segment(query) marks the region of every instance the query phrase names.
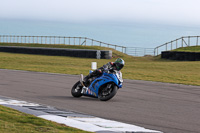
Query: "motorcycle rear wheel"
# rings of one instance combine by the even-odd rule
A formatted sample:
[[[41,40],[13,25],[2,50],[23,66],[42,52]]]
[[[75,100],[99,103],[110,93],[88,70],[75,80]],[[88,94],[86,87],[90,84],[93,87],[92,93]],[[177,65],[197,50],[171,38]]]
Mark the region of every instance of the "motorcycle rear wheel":
[[[106,84],[106,85],[102,87],[99,93],[99,94],[98,98],[102,101],[106,101],[109,100],[115,96],[117,92],[118,88],[116,85],[112,84]],[[109,89],[108,86],[111,85],[111,86]]]
[[[71,93],[73,97],[81,97],[82,95],[81,90],[82,92],[82,87],[83,87],[80,82],[79,80],[77,83],[75,83],[71,90]]]

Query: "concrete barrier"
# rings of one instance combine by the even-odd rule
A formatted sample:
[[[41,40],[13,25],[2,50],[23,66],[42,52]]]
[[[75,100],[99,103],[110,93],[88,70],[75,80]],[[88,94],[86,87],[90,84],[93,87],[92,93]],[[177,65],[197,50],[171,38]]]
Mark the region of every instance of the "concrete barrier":
[[[10,46],[0,46],[0,52],[20,53],[27,54],[47,55],[60,56],[67,56],[74,57],[89,58],[106,59],[111,59],[112,57],[112,51],[110,50],[98,50],[80,49],[75,49],[57,48],[48,48],[32,47],[28,47]]]
[[[200,61],[200,52],[183,52],[169,51],[165,51],[161,53],[161,58],[169,59],[173,60],[188,61]]]

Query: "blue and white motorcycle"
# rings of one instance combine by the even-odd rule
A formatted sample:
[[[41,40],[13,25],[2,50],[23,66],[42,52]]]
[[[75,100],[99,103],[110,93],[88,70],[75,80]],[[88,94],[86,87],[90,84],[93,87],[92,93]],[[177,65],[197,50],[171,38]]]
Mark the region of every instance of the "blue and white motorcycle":
[[[90,83],[87,88],[81,84],[81,81],[76,82],[72,88],[71,92],[72,96],[76,97],[87,96],[97,98],[101,100],[101,101],[105,101],[109,100],[114,97],[117,92],[118,89],[121,88],[122,88],[123,79],[122,78],[122,73],[118,71],[114,70],[115,71],[104,70],[103,74],[102,75],[98,77],[92,77],[94,78],[90,79]],[[90,73],[92,72],[91,70]]]

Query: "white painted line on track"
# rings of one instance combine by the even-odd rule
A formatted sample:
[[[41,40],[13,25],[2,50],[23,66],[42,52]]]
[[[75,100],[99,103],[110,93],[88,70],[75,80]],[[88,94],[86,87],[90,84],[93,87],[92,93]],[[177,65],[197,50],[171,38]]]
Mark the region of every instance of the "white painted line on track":
[[[72,118],[63,117],[59,116],[51,115],[40,115],[42,116],[38,116],[38,117],[53,121],[61,124],[64,124],[68,126],[76,128],[87,131],[91,131],[93,132],[102,130],[103,128],[97,126],[90,123],[83,122],[76,120],[75,120]]]
[[[0,104],[14,105],[19,106],[41,106],[39,104],[31,103],[24,101],[15,100],[9,99],[0,99]]]
[[[115,121],[104,119],[97,117],[91,117],[86,115],[81,117],[79,117],[80,115],[81,114],[77,113],[77,116],[70,116],[70,115],[65,117],[52,114],[49,113],[49,115],[38,115],[36,116],[44,119],[49,120],[72,127],[87,131],[95,132],[110,131],[118,133],[120,132],[124,132],[124,133],[128,132],[132,132],[137,133],[137,132],[150,133],[161,133],[163,132],[153,130],[145,129],[145,128],[133,125]],[[42,109],[38,107],[40,106],[43,107],[42,105],[24,101],[16,100],[0,96],[0,104],[3,105],[10,105],[17,106],[23,108],[27,108],[32,109],[29,107],[35,107],[36,110],[34,111],[37,111],[37,109]],[[46,109],[51,109],[48,107],[46,107]]]
[[[94,118],[66,118],[58,116],[52,115],[40,115],[42,116],[38,116],[38,117],[53,121],[59,123],[64,124],[68,126],[78,128],[82,130],[94,132],[102,131],[106,131],[123,132],[143,132],[148,133],[146,132],[156,133],[160,133],[162,132],[158,131],[146,129],[142,127],[137,126],[129,124],[127,124],[115,121],[108,120],[96,117]]]

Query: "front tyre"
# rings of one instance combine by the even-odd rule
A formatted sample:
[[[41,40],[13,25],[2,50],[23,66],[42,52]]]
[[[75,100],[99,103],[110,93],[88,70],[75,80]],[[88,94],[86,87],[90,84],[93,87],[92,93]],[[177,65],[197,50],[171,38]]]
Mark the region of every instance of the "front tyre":
[[[76,84],[75,83],[71,90],[71,93],[73,97],[81,97],[82,96],[81,92],[83,87],[80,82],[79,80]]]
[[[110,83],[108,84],[107,84],[101,87],[99,94],[99,97],[98,97],[101,101],[105,101],[109,100],[114,97],[117,92],[118,88],[115,84]]]

